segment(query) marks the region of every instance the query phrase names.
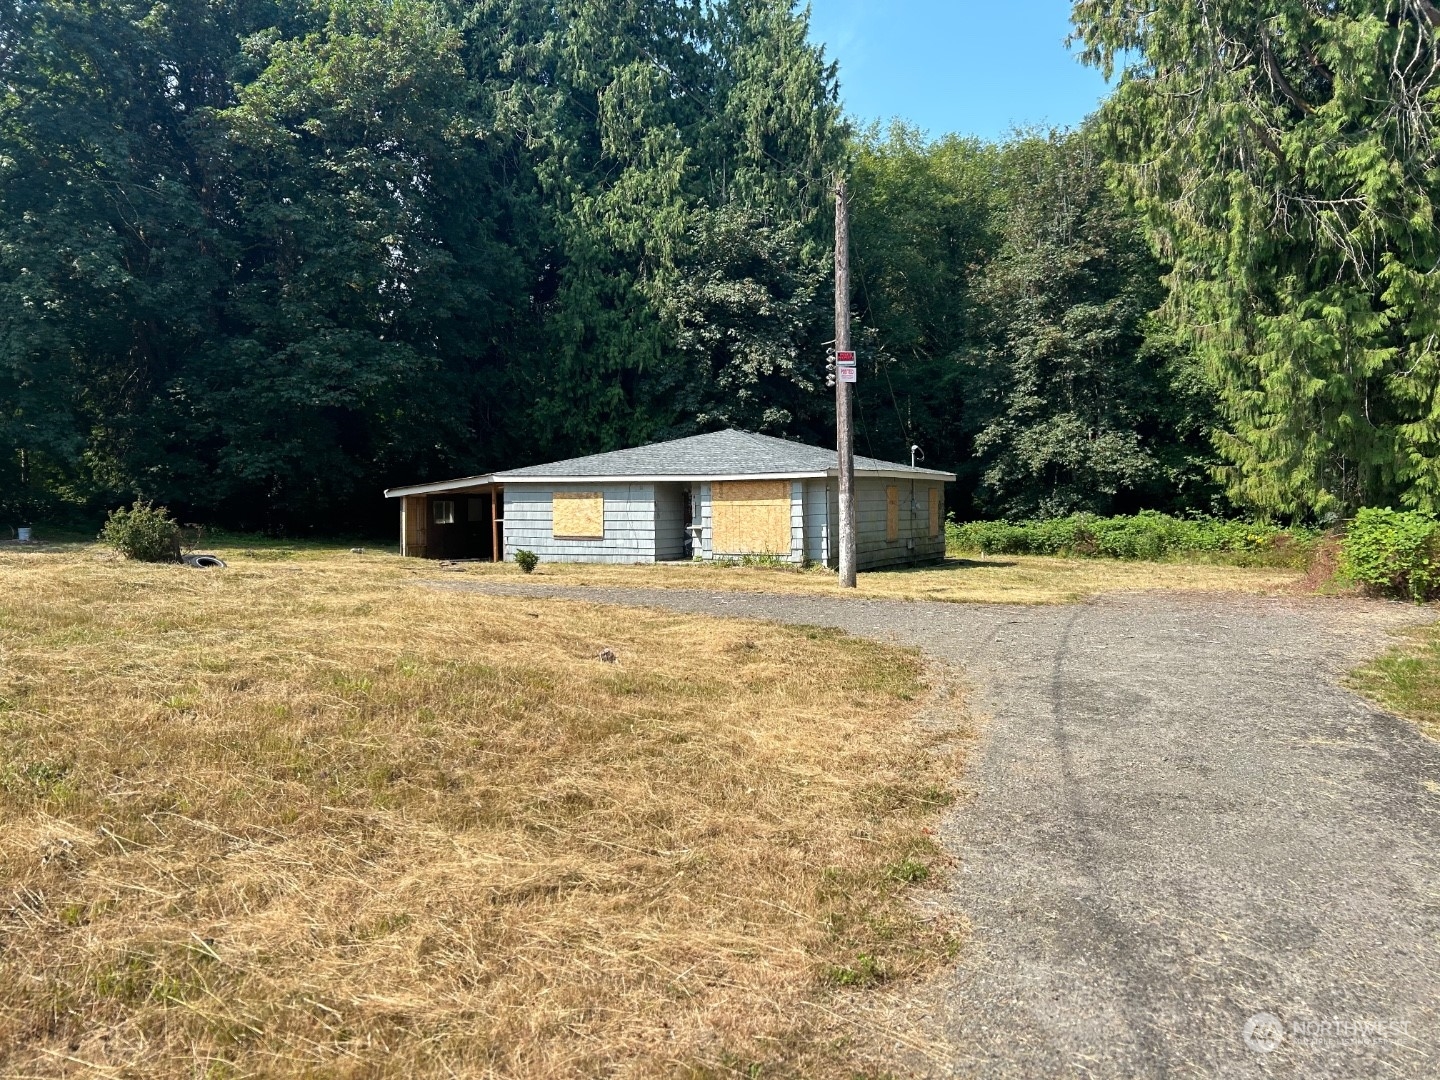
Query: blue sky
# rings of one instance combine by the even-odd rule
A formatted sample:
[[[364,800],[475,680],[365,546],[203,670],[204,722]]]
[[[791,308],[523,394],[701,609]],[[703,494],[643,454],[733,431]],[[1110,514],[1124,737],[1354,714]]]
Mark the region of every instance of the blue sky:
[[[812,0],[812,39],[825,45],[827,57],[839,60],[842,99],[848,115],[863,122],[900,117],[936,137],[951,132],[988,138],[1002,137],[1017,125],[1073,126],[1094,110],[1108,89],[1098,72],[1082,66],[1065,46],[1071,4],[1064,0]]]

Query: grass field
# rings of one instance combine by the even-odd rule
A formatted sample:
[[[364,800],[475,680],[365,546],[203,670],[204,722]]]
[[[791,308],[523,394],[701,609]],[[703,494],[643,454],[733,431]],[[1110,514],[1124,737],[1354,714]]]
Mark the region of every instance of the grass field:
[[[834,573],[825,570],[709,563],[670,563],[646,566],[542,563],[527,580],[572,585],[608,585],[818,594],[913,600],[1039,604],[1074,602],[1107,592],[1154,589],[1226,591],[1265,594],[1293,590],[1304,576],[1300,571],[1280,568],[1245,568],[1220,565],[1025,556],[985,556],[949,557],[943,563],[859,574],[857,591],[839,590]],[[462,573],[521,577],[514,564],[461,563]]]
[[[87,546],[0,550],[0,1076],[859,1076],[867,1067],[864,1014],[877,986],[940,963],[953,945],[950,928],[920,920],[910,895],[941,861],[927,834],[959,765],[914,718],[923,706],[951,716],[956,705],[932,700],[916,655],[819,631],[580,605],[457,595],[412,587],[420,568],[392,556],[270,544],[225,550],[228,571],[126,564]]]

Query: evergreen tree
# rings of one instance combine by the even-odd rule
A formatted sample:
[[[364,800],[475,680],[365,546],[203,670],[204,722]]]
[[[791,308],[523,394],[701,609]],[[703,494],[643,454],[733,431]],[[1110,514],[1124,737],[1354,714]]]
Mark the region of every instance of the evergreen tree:
[[[1120,85],[1101,110],[1101,126],[1161,256],[1172,264],[1167,318],[1201,356],[1220,391],[1226,423],[1218,443],[1231,496],[1270,513],[1328,515],[1369,503],[1399,503],[1440,510],[1440,358],[1437,354],[1440,284],[1440,227],[1435,220],[1437,92],[1440,82],[1435,26],[1440,10],[1426,0],[1351,0],[1319,5],[1292,0],[1189,2],[1162,0],[1142,8],[1115,0],[1081,0],[1073,14],[1088,59],[1108,72],[1121,65]]]
[[[653,4],[632,0],[569,0],[551,5],[497,0],[474,25],[501,27],[500,35],[475,38],[482,64],[497,69],[485,85],[499,126],[525,133],[540,199],[552,213],[540,267],[534,361],[523,368],[517,389],[529,405],[530,455],[606,449],[728,422],[779,432],[804,429],[800,412],[813,406],[813,375],[802,370],[802,343],[812,339],[828,302],[817,293],[828,248],[818,212],[843,149],[832,67],[806,39],[807,20],[783,0]],[[754,301],[756,318],[743,318],[735,305]]]
[[[674,387],[665,397],[676,405],[676,423],[666,434],[679,435],[717,426],[735,426],[756,431],[802,435],[814,440],[824,439],[830,396],[820,388],[824,357],[819,343],[828,338],[826,319],[834,314],[830,254],[804,238],[804,226],[797,220],[777,221],[762,211],[734,203],[698,213],[688,249],[659,299],[666,335],[673,335],[680,361],[673,367]]]

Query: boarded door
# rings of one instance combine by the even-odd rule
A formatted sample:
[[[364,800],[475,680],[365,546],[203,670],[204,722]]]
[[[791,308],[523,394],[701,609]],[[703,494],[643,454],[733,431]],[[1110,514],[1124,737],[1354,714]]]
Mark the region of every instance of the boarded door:
[[[413,557],[426,557],[429,519],[427,496],[403,496],[402,503],[402,554]]]
[[[712,550],[716,555],[765,554],[788,556],[791,552],[791,485],[789,480],[773,481],[733,481],[715,482],[712,486]]]
[[[899,539],[899,490],[897,486],[892,485],[886,487],[886,541],[895,541]]]
[[[599,492],[555,492],[552,496],[552,537],[559,539],[604,539],[604,503],[603,494]]]

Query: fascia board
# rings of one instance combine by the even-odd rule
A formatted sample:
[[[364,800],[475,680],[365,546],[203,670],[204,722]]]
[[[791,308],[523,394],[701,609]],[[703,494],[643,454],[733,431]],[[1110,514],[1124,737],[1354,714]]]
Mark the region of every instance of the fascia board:
[[[821,478],[827,475],[823,470],[802,472],[726,474],[636,475],[578,476],[510,476],[503,473],[495,474],[495,482],[510,486],[568,484],[619,484],[642,483],[709,482]]]
[[[956,480],[956,474],[948,473],[937,470],[867,470],[855,469],[856,477],[891,479],[906,479],[917,480],[921,479],[940,480],[950,482]],[[826,475],[830,478],[838,478],[838,469],[829,471]]]
[[[480,487],[492,485],[494,481],[490,474],[426,484],[410,485],[386,489],[384,497],[391,498],[411,495],[458,491],[473,487]]]

